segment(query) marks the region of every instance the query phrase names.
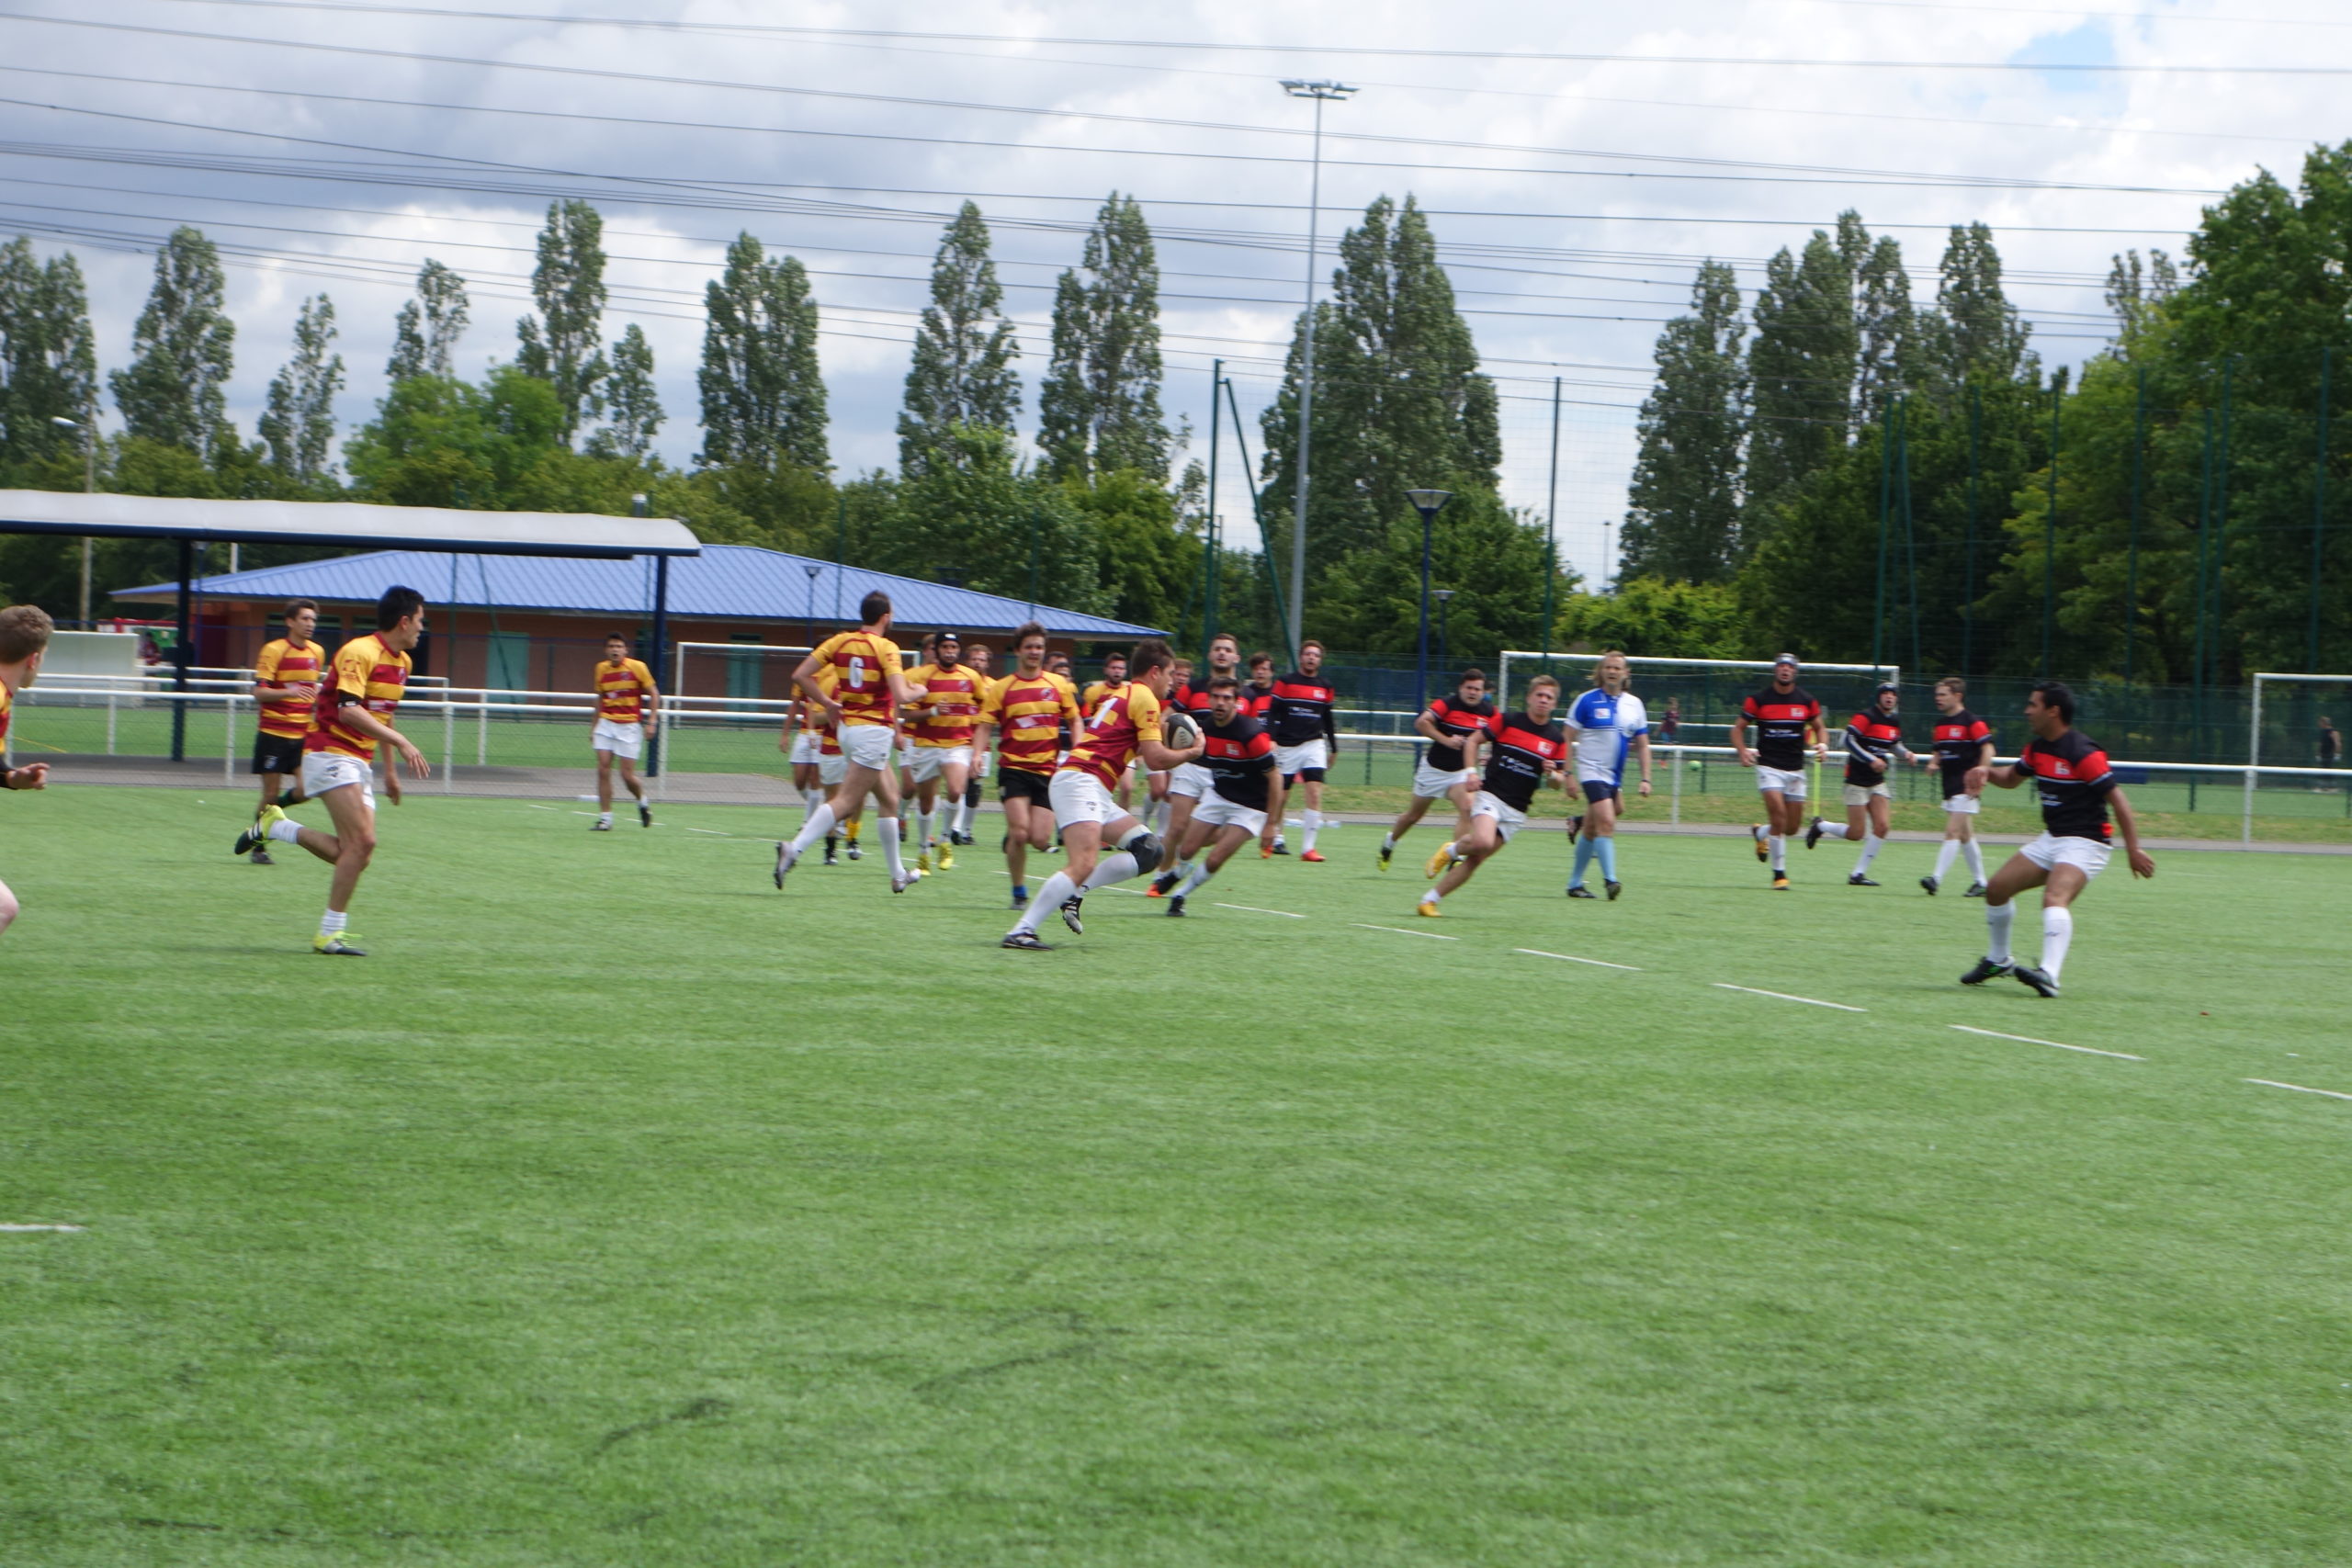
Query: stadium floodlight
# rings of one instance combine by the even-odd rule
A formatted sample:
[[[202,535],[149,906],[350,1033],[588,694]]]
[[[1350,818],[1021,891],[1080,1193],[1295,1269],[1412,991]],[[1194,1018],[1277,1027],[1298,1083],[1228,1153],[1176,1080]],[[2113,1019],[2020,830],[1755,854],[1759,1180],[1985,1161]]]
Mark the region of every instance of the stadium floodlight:
[[[1316,336],[1314,322],[1319,206],[1319,161],[1323,105],[1329,101],[1343,101],[1358,89],[1331,80],[1282,79],[1280,85],[1288,96],[1311,99],[1315,103],[1306,271],[1301,386],[1297,424],[1297,446],[1292,548],[1292,593],[1289,604],[1288,639],[1295,657],[1303,638],[1303,611],[1305,593],[1306,508],[1308,498]]]
[[[1420,588],[1417,650],[1417,712],[1427,707],[1428,699],[1428,642],[1430,566],[1433,517],[1451,498],[1451,491],[1435,489],[1414,489],[1406,494],[1421,517],[1423,536],[1420,560]]]

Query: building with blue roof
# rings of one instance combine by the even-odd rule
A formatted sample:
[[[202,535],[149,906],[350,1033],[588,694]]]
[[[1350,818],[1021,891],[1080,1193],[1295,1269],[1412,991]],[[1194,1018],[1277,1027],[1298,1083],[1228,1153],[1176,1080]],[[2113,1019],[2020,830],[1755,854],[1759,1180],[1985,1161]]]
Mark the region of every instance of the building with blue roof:
[[[330,646],[372,628],[373,605],[386,586],[403,582],[425,594],[432,614],[427,643],[419,649],[417,673],[444,676],[458,686],[552,691],[586,691],[605,636],[617,629],[649,655],[657,569],[651,559],[591,559],[386,550],[196,579],[196,660],[203,665],[247,667],[265,640],[278,635],[281,609],[288,599],[310,598],[321,604],[321,640]],[[741,647],[806,647],[854,622],[863,595],[878,589],[892,597],[899,641],[911,649],[925,631],[951,629],[1000,649],[1012,628],[1033,618],[1046,626],[1053,649],[1078,657],[1092,644],[1127,642],[1159,630],[1080,612],[752,547],[705,544],[699,554],[669,561],[669,641]],[[791,660],[775,657],[730,657],[716,648],[686,660],[687,687],[695,695],[784,696]],[[175,582],[115,591],[116,601],[170,604],[178,593]]]

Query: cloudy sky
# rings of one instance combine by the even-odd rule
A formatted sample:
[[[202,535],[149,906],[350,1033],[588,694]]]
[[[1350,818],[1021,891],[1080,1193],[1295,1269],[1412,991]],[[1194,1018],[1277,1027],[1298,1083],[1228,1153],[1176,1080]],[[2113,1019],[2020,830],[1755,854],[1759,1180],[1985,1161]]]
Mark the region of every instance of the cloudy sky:
[[[1206,457],[1212,361],[1233,375],[1251,447],[1305,280],[1311,105],[1284,96],[1279,78],[1338,79],[1360,90],[1326,112],[1321,192],[1323,272],[1336,231],[1380,193],[1422,201],[1503,401],[1510,498],[1541,512],[1554,493],[1564,553],[1593,573],[1618,513],[1652,342],[1705,255],[1733,260],[1751,290],[1767,256],[1849,206],[1906,243],[1918,296],[1929,297],[1946,225],[1992,223],[2045,358],[2079,361],[2105,339],[2100,285],[2115,251],[2178,246],[2204,202],[2259,164],[2290,173],[2311,142],[2352,135],[2340,106],[2352,18],[2320,0],[2086,8],[1894,0],[1652,0],[1644,6],[1299,0],[1279,7],[963,5],[719,0],[507,0],[511,11],[297,0],[0,0],[0,231],[76,252],[88,273],[104,361],[122,363],[160,235],[194,222],[221,245],[239,332],[232,410],[248,432],[305,294],[332,294],[352,379],[338,412],[356,423],[379,398],[393,316],[428,255],[463,273],[474,297],[468,371],[512,355],[539,219],[551,196],[588,196],[605,212],[612,297],[606,336],[637,321],[656,347],[672,461],[694,453],[702,292],[739,230],[804,259],[822,305],[835,461],[846,471],[888,465],[908,343],[941,222],[968,195],[990,219],[1034,410],[1052,285],[1107,191],[1136,194],[1160,239],[1169,405]],[[1220,506],[1249,515],[1228,426]]]

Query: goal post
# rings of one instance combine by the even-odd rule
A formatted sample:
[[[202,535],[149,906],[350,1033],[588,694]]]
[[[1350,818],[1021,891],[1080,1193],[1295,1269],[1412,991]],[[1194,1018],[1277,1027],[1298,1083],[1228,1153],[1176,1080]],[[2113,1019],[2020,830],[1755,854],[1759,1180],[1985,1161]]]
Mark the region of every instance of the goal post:
[[[688,641],[672,644],[671,665],[661,707],[661,779],[676,773],[775,773],[785,765],[775,744],[794,702],[792,672],[812,649],[807,645]]]
[[[2317,739],[2318,719],[2331,716],[2318,711],[2316,688],[2352,688],[2352,673],[2260,672],[2251,675],[2247,757],[2245,773],[2242,843],[2252,843],[2256,790],[2265,773],[2279,777],[2288,786],[2316,794],[2331,794],[2336,783],[2333,775],[2346,764],[2340,743],[2332,765],[2305,768],[2291,761],[2266,767],[2264,760],[2267,724],[2273,732],[2276,742],[2285,744],[2297,728]],[[2274,699],[2267,703],[2267,688],[2286,688],[2283,697],[2298,687],[2306,689],[2306,700],[2299,704]],[[2319,762],[2316,744],[2308,760]],[[2281,755],[2278,743],[2271,747],[2273,757]],[[2352,699],[2352,689],[2343,695]]]

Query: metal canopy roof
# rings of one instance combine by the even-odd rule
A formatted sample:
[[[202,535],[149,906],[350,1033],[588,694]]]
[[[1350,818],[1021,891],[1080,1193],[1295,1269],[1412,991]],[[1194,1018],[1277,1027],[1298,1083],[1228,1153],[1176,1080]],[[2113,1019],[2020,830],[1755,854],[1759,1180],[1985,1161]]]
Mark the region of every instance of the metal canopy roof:
[[[781,621],[821,627],[854,622],[862,595],[876,588],[890,594],[898,623],[905,626],[1004,632],[1034,617],[1057,637],[1113,638],[1158,635],[1155,628],[1043,604],[747,546],[707,545],[695,558],[675,561],[669,570],[668,613],[688,618]],[[193,580],[192,588],[209,599],[279,600],[299,596],[336,603],[373,603],[388,583],[403,582],[419,589],[435,608],[526,610],[599,615],[639,615],[652,604],[651,566],[616,561],[491,559],[418,551],[381,551]],[[177,593],[176,583],[115,590],[117,600],[168,601]]]
[[[0,532],[357,547],[401,547],[503,555],[587,558],[696,555],[701,547],[690,530],[677,520],[573,513],[513,513],[333,502],[178,498],[19,490],[0,491]]]

